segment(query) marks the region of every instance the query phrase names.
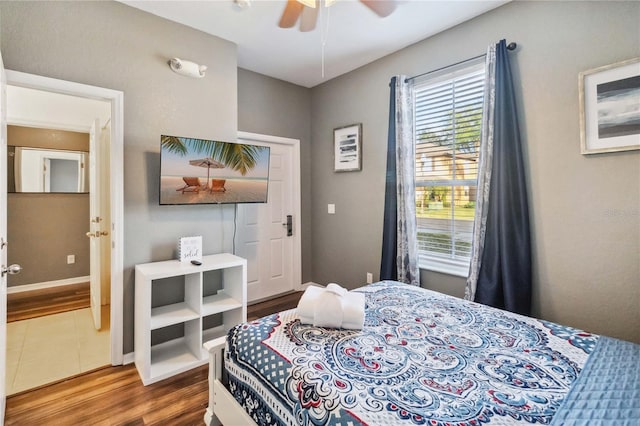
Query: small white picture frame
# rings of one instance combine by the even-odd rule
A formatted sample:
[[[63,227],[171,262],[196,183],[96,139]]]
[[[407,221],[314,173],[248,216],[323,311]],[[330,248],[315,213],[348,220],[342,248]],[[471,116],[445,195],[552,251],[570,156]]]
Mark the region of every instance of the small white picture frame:
[[[358,171],[362,169],[362,123],[334,129],[334,172]]]
[[[592,154],[636,150],[640,149],[640,57],[589,70],[579,73],[579,86],[581,154]]]

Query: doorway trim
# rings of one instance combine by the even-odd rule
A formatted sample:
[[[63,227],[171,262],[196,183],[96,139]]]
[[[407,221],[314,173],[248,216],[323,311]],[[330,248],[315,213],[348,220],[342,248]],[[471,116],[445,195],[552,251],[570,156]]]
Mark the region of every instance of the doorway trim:
[[[124,93],[120,91],[57,79],[10,70],[6,70],[7,85],[11,85],[56,93],[109,102],[111,106],[111,118],[110,127],[111,131],[110,158],[111,191],[110,198],[112,247],[111,252],[111,280],[110,329],[111,365],[123,365],[123,217],[124,213],[123,200],[123,132],[124,119],[123,104]]]
[[[261,142],[267,144],[275,144],[288,145],[293,148],[293,162],[292,166],[293,178],[293,205],[295,222],[297,229],[293,236],[293,272],[294,290],[298,291],[302,289],[302,270],[301,247],[301,184],[300,180],[301,176],[300,169],[300,140],[296,139],[246,132],[242,131],[238,131],[237,136],[239,140]]]

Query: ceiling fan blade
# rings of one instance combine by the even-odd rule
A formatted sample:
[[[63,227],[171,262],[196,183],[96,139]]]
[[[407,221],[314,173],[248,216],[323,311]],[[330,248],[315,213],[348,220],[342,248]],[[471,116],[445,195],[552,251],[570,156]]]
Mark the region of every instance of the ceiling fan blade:
[[[313,8],[309,7],[305,7],[303,11],[302,10],[302,15],[300,25],[300,32],[306,32],[311,31],[315,29],[318,17],[318,13],[319,9],[318,7]]]
[[[385,17],[391,14],[395,9],[397,5],[396,0],[360,0],[360,2],[366,6],[379,16],[381,17]]]
[[[304,9],[304,5],[296,0],[288,0],[285,8],[281,18],[278,24],[279,27],[284,28],[290,28],[294,26]]]

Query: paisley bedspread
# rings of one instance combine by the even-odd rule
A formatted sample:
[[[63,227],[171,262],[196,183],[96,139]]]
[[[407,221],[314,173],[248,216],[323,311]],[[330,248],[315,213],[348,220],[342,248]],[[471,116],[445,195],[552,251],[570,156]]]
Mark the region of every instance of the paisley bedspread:
[[[599,336],[556,324],[514,314],[400,283],[385,281],[359,288],[366,298],[365,326],[362,331],[328,329],[300,324],[294,309],[237,326],[229,332],[225,360],[230,392],[259,425],[420,425],[447,426],[549,424],[597,343]]]

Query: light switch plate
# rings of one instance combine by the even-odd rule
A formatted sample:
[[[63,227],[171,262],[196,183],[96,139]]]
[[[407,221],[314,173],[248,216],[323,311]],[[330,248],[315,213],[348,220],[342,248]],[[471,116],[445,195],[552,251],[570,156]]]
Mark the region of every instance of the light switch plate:
[[[328,204],[328,214],[335,214],[335,204]]]

